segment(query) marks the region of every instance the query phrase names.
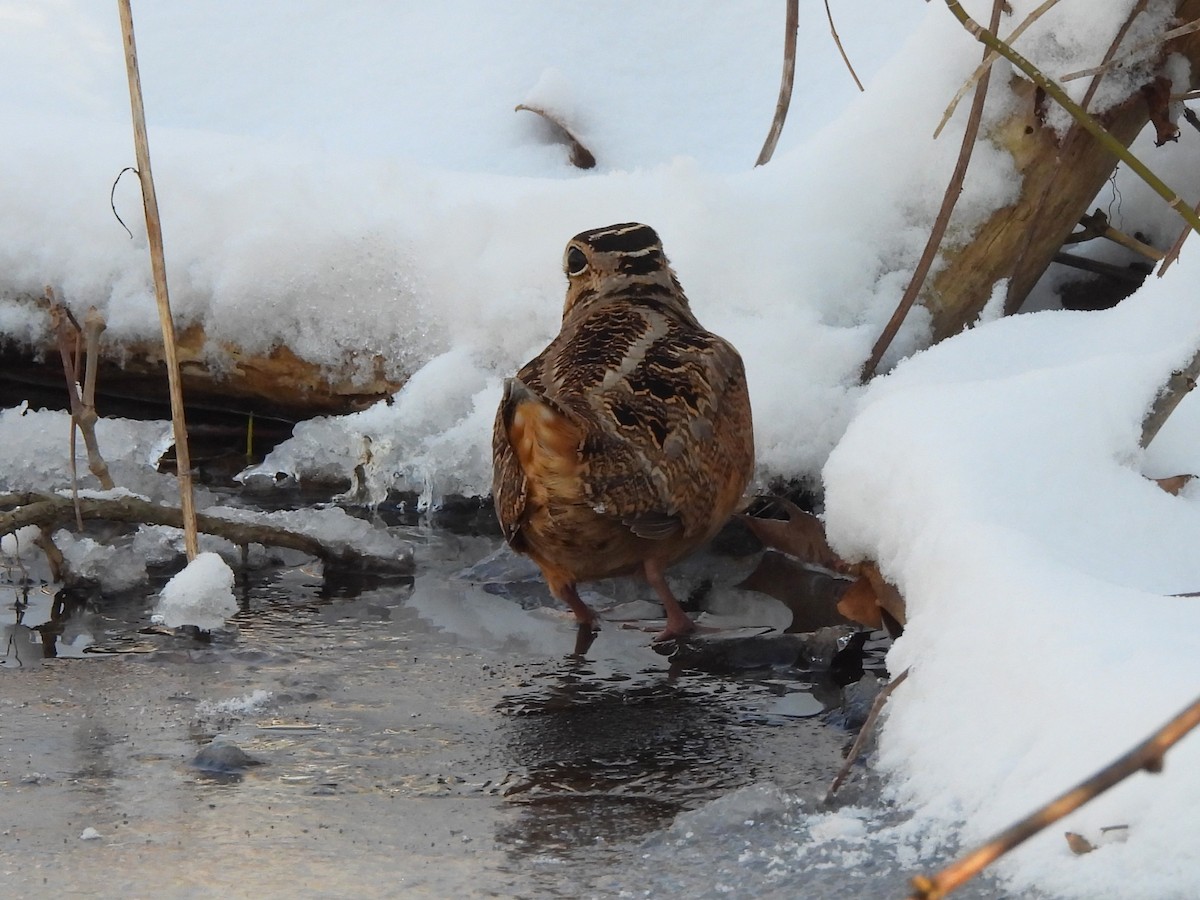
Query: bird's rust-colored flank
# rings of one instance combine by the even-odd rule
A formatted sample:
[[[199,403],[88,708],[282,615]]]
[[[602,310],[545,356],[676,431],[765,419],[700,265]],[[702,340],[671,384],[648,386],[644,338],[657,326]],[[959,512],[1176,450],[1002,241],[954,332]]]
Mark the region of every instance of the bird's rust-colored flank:
[[[538,563],[553,594],[568,605],[581,623],[595,628],[596,614],[579,599],[578,582],[641,572],[655,589],[666,609],[667,625],[659,640],[686,634],[695,627],[667,586],[664,568],[712,537],[739,504],[753,471],[752,421],[743,363],[733,345],[704,329],[692,313],[654,230],[631,222],[581,233],[569,241],[563,261],[568,280],[561,333],[506,383],[493,434],[493,485],[497,514],[509,544]]]

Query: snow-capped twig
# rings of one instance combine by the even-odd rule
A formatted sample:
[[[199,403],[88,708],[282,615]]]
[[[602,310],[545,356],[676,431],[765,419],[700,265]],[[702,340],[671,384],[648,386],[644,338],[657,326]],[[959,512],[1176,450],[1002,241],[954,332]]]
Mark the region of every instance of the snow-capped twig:
[[[781,133],[789,109],[794,80],[799,15],[798,10],[798,0],[788,0],[786,8],[784,62],[780,89],[776,109],[768,135],[755,163],[756,167],[766,164],[772,157]]]
[[[151,167],[130,0],[118,0],[118,9],[121,23],[131,104],[137,171],[141,186],[156,297],[164,343],[164,355],[168,374],[177,465],[187,556],[190,561],[198,554],[198,541],[190,458],[174,325],[169,302],[161,224]]]
[[[578,138],[572,129],[568,127],[560,116],[551,111],[539,106],[521,103],[515,106],[515,111],[527,111],[539,116],[563,135],[570,150],[570,160],[573,165],[582,169],[592,169],[596,164],[596,160],[594,155]]]
[[[990,77],[990,67],[979,79],[966,125],[957,161],[925,248],[899,304],[872,349],[871,355],[860,372],[860,381],[865,383],[873,377],[879,364],[916,300],[941,245],[949,220],[961,191],[981,120]],[[990,23],[992,31],[998,29],[1001,12],[1004,6],[1004,0],[994,0]]]
[[[1148,0],[1137,0],[1132,10],[1127,16],[1109,46],[1101,63],[1101,70],[1097,72],[1088,86],[1080,103],[1082,108],[1087,109],[1099,87],[1109,64],[1115,56],[1118,49],[1136,18],[1144,11]]]
[[[244,522],[200,514],[195,517],[199,531],[222,538],[243,547],[253,543],[297,550],[336,565],[359,565],[381,572],[406,574],[412,571],[411,555],[389,556],[385,557],[360,553],[348,544],[323,542],[307,534],[260,522]],[[46,530],[69,522],[75,513],[71,499],[55,494],[23,492],[0,496],[0,537],[32,523]],[[126,495],[108,498],[84,498],[79,500],[79,510],[83,519],[182,528],[184,518],[180,509],[155,503],[139,497]]]
[[[1093,775],[998,834],[991,840],[931,877],[917,876],[912,879],[913,892],[909,900],[939,900],[974,877],[993,861],[1130,776],[1143,770],[1154,775],[1162,771],[1165,752],[1200,724],[1200,697],[1143,742]]]
[[[1196,386],[1197,381],[1200,377],[1200,352],[1197,352],[1185,367],[1173,373],[1157,396],[1143,422],[1140,444],[1142,448],[1148,447],[1170,416],[1182,401]]]

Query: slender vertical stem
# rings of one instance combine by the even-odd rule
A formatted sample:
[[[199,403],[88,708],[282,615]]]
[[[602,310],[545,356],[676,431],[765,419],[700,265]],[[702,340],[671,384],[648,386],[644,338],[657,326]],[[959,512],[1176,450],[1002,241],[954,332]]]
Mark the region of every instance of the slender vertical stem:
[[[771,159],[782,131],[789,107],[794,81],[797,41],[799,0],[787,0],[785,28],[785,41],[784,64],[780,90],[775,115],[767,137],[754,166],[762,166]]]
[[[130,0],[117,0],[123,35],[138,172],[141,185],[156,297],[164,343],[164,356],[167,365],[186,551],[189,561],[199,553],[190,460],[174,326],[169,303],[161,225],[152,174]]]
[[[918,262],[907,288],[891,318],[876,342],[860,374],[860,381],[865,383],[873,377],[879,364],[917,298],[940,247],[951,215],[961,191],[980,124],[991,73],[990,66],[979,76],[955,168],[943,198],[942,204],[923,253]],[[990,24],[992,31],[998,31],[1003,0],[994,0]]]

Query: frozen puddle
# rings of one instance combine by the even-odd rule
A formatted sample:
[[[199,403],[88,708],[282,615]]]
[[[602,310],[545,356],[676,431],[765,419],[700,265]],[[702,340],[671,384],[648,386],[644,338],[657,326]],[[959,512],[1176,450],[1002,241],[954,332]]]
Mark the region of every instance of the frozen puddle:
[[[4,671],[0,671],[0,872],[6,896],[67,895],[399,896],[898,896],[919,865],[915,841],[882,813],[854,807],[814,813],[849,737],[840,723],[843,688],[789,665],[720,674],[673,669],[635,622],[610,621],[584,657],[572,656],[575,627],[519,569],[476,569],[496,547],[496,540],[414,530],[417,575],[371,584],[328,584],[305,565],[261,572],[241,588],[242,610],[212,639],[150,625],[154,591],[50,613],[55,598],[32,591],[19,614],[6,604]],[[591,598],[629,613],[638,599],[602,584]],[[685,569],[684,579],[726,564],[708,557]]]

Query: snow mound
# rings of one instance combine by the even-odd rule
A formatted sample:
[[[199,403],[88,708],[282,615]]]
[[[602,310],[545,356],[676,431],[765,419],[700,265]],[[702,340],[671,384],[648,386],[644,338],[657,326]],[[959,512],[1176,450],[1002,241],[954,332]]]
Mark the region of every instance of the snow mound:
[[[168,628],[191,625],[204,630],[212,630],[222,627],[228,617],[237,611],[238,605],[233,593],[234,573],[217,553],[206,552],[198,555],[166,584],[161,592],[155,613]]]

